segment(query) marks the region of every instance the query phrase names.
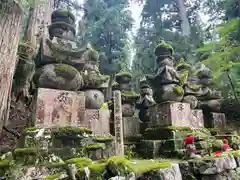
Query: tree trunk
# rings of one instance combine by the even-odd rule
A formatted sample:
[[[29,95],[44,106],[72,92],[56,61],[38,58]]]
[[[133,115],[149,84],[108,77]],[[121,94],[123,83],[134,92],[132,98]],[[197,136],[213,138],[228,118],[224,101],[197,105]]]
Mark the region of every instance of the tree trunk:
[[[36,4],[32,7],[29,10],[29,14],[26,28],[25,29],[23,40],[29,42],[33,47],[36,53],[37,49],[38,50],[41,38],[44,34],[44,36],[48,36],[48,27],[51,23],[51,15],[53,10],[54,0],[45,0],[43,3],[42,1],[40,2],[36,0],[35,2],[39,3],[37,4]]]
[[[19,47],[18,54],[19,52],[19,62],[15,74],[14,81],[14,85],[13,89],[14,93],[12,94],[16,101],[20,100],[24,102],[29,100],[29,92],[30,86],[35,70],[35,66],[33,57],[36,55],[39,48],[40,41],[43,36],[48,36],[48,27],[51,23],[51,14],[53,10],[53,4],[54,4],[53,0],[45,0],[44,2],[40,2],[36,0],[32,7],[30,7],[28,17],[27,24],[24,31],[23,43]]]
[[[181,26],[182,34],[186,36],[190,36],[190,26],[189,21],[187,15],[186,9],[184,4],[184,0],[177,0],[177,4],[179,11],[179,13],[181,21]]]
[[[21,23],[23,15],[23,12],[19,5],[14,1],[5,3],[1,0],[0,1],[0,12],[1,16],[0,21],[0,103],[0,132],[3,126],[6,122],[8,118],[10,104],[10,97],[11,91],[12,81],[17,60],[17,51],[19,40],[21,28]]]

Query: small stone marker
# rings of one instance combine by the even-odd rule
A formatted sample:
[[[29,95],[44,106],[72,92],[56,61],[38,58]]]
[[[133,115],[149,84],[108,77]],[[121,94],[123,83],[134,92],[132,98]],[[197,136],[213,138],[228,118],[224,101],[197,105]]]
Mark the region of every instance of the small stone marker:
[[[119,90],[115,90],[113,93],[114,107],[114,120],[115,128],[116,146],[116,155],[118,156],[122,156],[124,155],[124,151],[123,134],[123,130],[122,113],[122,107],[121,92]]]

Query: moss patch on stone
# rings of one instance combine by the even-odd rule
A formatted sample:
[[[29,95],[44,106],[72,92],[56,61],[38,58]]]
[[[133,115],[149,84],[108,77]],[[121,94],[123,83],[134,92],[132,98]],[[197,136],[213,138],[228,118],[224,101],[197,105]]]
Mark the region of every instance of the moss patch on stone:
[[[126,71],[123,71],[118,73],[114,76],[118,77],[122,77],[126,76],[127,77],[132,78],[132,74]]]
[[[111,136],[97,136],[92,139],[95,141],[101,143],[106,143],[111,142],[115,139]]]
[[[134,172],[134,173],[138,174],[150,172],[156,170],[156,169],[167,168],[171,167],[171,163],[169,162],[162,162],[151,160],[139,160],[131,161],[121,156],[113,156],[108,159],[106,166],[113,174],[118,174],[122,175],[126,173]]]
[[[11,165],[11,161],[7,160],[0,160],[0,169],[3,168],[9,168]]]
[[[79,72],[73,67],[69,65],[61,64],[56,64],[55,67],[55,71],[56,75],[64,78],[68,80],[71,80],[75,78]]]
[[[15,149],[13,153],[15,157],[16,156],[22,156],[26,155],[35,156],[37,155],[37,149],[35,148],[18,148],[16,149]]]
[[[72,127],[65,127],[61,128],[56,128],[52,130],[53,135],[56,136],[64,136],[79,135],[83,135],[84,133],[88,134],[92,134],[92,131],[86,128]]]
[[[108,108],[108,103],[103,103],[100,109],[107,110]]]
[[[79,168],[83,168],[88,166],[93,163],[91,159],[87,158],[71,158],[73,159],[66,160],[65,163],[68,164],[74,164]]]
[[[121,95],[125,97],[134,98],[141,96],[140,95],[133,91],[121,91]]]
[[[89,151],[94,151],[99,149],[103,149],[106,147],[104,146],[106,145],[102,144],[98,143],[100,144],[90,144],[86,146],[86,150]]]
[[[54,180],[62,176],[63,175],[65,174],[63,173],[56,173],[58,174],[54,174],[54,175],[43,178],[43,180]]]
[[[181,86],[175,85],[174,89],[172,90],[178,95],[183,95],[184,94],[184,90]]]
[[[29,128],[25,128],[23,132],[24,133],[30,133],[35,132],[41,128],[33,127],[27,127]]]

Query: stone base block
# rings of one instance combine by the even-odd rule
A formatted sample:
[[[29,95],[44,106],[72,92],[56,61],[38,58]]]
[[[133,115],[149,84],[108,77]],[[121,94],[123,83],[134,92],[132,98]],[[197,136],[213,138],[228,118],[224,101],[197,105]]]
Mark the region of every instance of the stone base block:
[[[202,178],[202,180],[238,180],[240,178],[235,170],[227,170],[229,171],[225,171],[221,173],[213,175],[204,175]]]
[[[202,110],[196,109],[192,109],[191,112],[190,116],[190,120],[191,126],[196,128],[200,128],[204,127],[204,121],[203,114]]]
[[[33,114],[33,118],[31,119],[36,120],[32,123],[37,127],[41,127],[48,128],[53,127],[76,126],[81,126],[81,122],[84,121],[85,105],[85,99],[84,92],[78,92],[58,90],[53,89],[39,88],[37,92],[35,104]]]
[[[238,167],[237,166],[235,159],[233,155],[229,155],[225,157],[213,158],[214,157],[207,159],[208,158],[201,160],[197,160],[190,162],[193,167],[194,171],[195,174],[208,175],[213,175],[224,172],[224,171],[228,170],[232,170]]]
[[[210,128],[222,128],[226,127],[226,118],[224,113],[204,113],[204,123],[205,127]]]
[[[142,140],[140,143],[140,147],[138,151],[139,155],[143,158],[149,159],[156,158],[160,156],[160,148],[162,144],[162,141],[160,140]]]
[[[161,140],[178,139],[184,139],[187,135],[187,134],[192,132],[191,128],[189,127],[175,126],[177,127],[170,126],[168,127],[161,127],[149,128],[145,131],[143,135],[145,140]]]
[[[140,133],[139,119],[134,117],[123,117],[123,133],[124,137],[126,137],[135,136],[135,135]]]
[[[84,92],[80,92],[57,90],[53,89],[39,88],[37,94],[34,109],[33,118],[31,119],[35,120],[32,125],[36,127],[42,128],[63,127],[69,126],[76,127],[86,127],[93,131],[94,134],[102,135],[109,134],[110,130],[109,119],[110,121],[110,114],[108,109],[85,109],[85,97]]]
[[[190,105],[186,103],[182,103],[174,102],[173,103],[165,102],[167,103],[157,104],[149,108],[150,119],[149,126],[149,127],[164,126],[191,126],[192,124],[190,118],[191,111],[190,106]]]
[[[101,135],[106,135],[110,133],[110,114],[108,109],[86,109],[85,114],[85,118],[83,124],[94,132],[94,134]]]

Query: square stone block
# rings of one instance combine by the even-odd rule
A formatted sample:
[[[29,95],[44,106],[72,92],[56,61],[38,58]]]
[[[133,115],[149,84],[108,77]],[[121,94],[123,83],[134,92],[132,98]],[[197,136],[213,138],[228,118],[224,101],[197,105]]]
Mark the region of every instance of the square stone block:
[[[85,114],[85,119],[83,124],[94,132],[94,134],[101,135],[106,135],[110,133],[110,114],[108,109],[86,109]]]
[[[84,92],[78,92],[59,90],[43,88],[39,88],[37,92],[35,106],[32,108],[34,108],[33,115],[34,124],[36,127],[45,128],[57,127],[74,126],[81,126],[81,124],[84,120],[85,106],[85,99]]]
[[[126,137],[135,136],[135,135],[140,133],[139,119],[134,117],[123,117],[123,133],[124,137]]]
[[[157,104],[149,108],[150,119],[149,126],[149,127],[164,126],[191,126],[191,118],[190,116],[191,112],[190,105],[186,103],[180,103],[176,102],[172,103],[166,102],[168,103]]]
[[[196,128],[200,128],[204,127],[204,121],[203,114],[202,110],[198,109],[192,109],[191,112],[190,116],[190,120],[191,126]]]
[[[212,113],[204,113],[204,123],[205,127],[210,128],[222,128],[226,127],[226,118],[224,113],[216,113],[210,112]]]

